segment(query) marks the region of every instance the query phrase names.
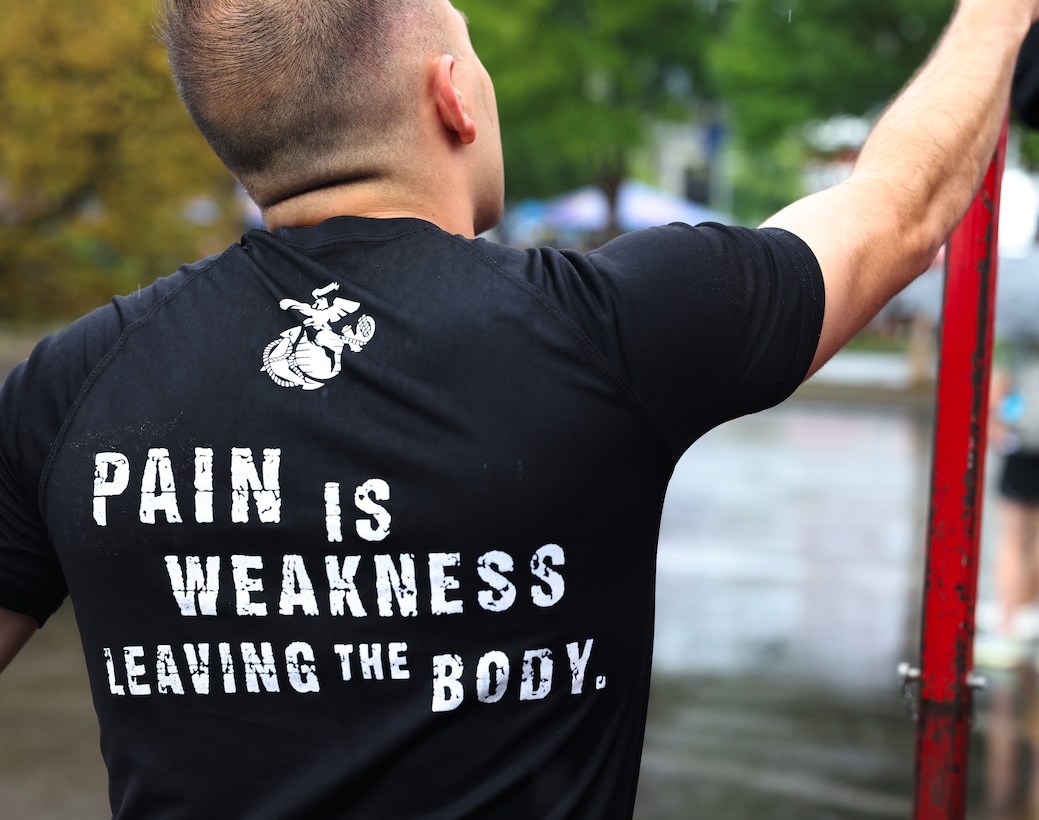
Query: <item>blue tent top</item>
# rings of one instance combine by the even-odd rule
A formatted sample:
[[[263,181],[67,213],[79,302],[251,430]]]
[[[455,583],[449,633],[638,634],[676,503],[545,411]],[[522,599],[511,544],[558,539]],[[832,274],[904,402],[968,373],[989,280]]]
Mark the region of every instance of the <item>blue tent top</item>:
[[[693,225],[703,222],[732,223],[732,218],[698,203],[666,193],[643,183],[627,179],[621,184],[618,195],[618,221],[622,230],[629,231],[675,222],[682,222]],[[542,218],[547,228],[565,232],[592,232],[604,230],[608,222],[608,203],[605,193],[596,186],[588,186],[544,203]]]

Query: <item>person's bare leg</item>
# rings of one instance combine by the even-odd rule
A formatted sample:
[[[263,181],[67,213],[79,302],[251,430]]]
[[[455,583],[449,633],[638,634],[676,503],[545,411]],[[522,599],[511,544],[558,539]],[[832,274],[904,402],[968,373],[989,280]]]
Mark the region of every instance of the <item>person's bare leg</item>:
[[[1014,807],[1018,750],[1015,705],[1016,683],[1006,681],[993,688],[989,701],[985,739],[985,814],[986,820],[1010,820]]]
[[[1023,535],[1027,565],[1026,569],[1028,582],[1026,588],[1021,591],[1025,597],[1022,605],[1039,603],[1039,505],[1033,504],[1024,505],[1024,514],[1025,520],[1023,524],[1024,530]]]
[[[1034,516],[1033,510],[1020,502],[1003,499],[999,511],[999,537],[995,566],[995,583],[1000,612],[1000,631],[1005,635],[1012,635],[1014,619],[1021,607],[1026,604],[1035,587],[1033,580],[1033,562],[1028,537],[1031,520]]]

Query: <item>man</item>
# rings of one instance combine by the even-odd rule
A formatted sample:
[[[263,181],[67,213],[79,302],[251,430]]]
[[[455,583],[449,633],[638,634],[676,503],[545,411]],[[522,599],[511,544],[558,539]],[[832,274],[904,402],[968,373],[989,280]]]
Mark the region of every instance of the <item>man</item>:
[[[650,681],[655,539],[666,484],[677,458],[705,430],[784,399],[928,264],[967,206],[995,147],[1017,48],[1039,12],[1039,0],[963,0],[936,54],[880,121],[847,183],[789,206],[760,229],[673,226],[627,235],[588,255],[508,248],[473,239],[502,215],[502,163],[493,85],[471,46],[463,16],[445,0],[168,1],[166,39],[179,90],[201,131],[262,208],[267,230],[93,314],[41,344],[0,393],[0,663],[7,661],[70,592],[81,628],[116,817],[628,817],[632,811]],[[321,313],[322,344],[306,332],[300,304]]]

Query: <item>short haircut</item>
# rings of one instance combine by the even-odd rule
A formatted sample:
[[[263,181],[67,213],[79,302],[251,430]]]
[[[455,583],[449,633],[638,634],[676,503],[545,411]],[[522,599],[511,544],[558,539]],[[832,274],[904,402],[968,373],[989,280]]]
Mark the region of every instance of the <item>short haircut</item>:
[[[405,143],[416,111],[416,61],[443,45],[443,29],[431,0],[159,0],[159,30],[179,93],[195,124],[223,162],[262,206],[348,178],[366,175]]]

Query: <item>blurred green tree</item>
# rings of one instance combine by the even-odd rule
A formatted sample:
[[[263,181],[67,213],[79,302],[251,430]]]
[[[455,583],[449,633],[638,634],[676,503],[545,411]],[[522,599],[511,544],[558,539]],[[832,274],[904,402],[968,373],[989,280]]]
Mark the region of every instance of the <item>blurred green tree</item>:
[[[742,0],[734,5],[724,35],[710,45],[710,62],[740,138],[748,145],[759,149],[805,123],[840,115],[866,116],[877,113],[908,79],[926,57],[950,17],[954,0],[757,0]]]
[[[874,118],[924,60],[952,14],[953,0],[741,0],[732,4],[723,34],[710,43],[708,60],[743,166],[752,163],[764,168],[791,167],[791,149],[798,145],[802,156],[792,164],[803,165],[813,152],[803,132],[804,125],[841,115]],[[762,175],[744,175],[736,191],[736,211],[759,219],[803,192],[797,188],[781,191]]]
[[[579,185],[598,184],[614,204],[618,185],[629,172],[636,152],[645,146],[653,125],[667,119],[688,119],[697,107],[714,98],[706,61],[706,43],[720,31],[726,0],[643,0],[637,4],[607,0],[529,0],[506,4],[474,0],[458,0],[457,6],[468,15],[473,43],[494,79],[502,123],[508,195],[512,200],[553,195]]]
[[[151,0],[36,0],[30,3],[6,3],[0,34],[0,203],[0,319],[68,318],[102,303],[114,292],[128,292],[174,270],[181,262],[222,249],[240,234],[242,208],[232,179],[208,149],[180,105],[161,48],[152,33],[153,7]]]

